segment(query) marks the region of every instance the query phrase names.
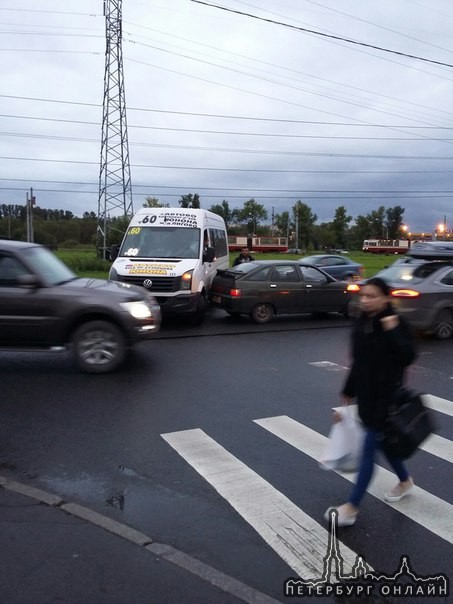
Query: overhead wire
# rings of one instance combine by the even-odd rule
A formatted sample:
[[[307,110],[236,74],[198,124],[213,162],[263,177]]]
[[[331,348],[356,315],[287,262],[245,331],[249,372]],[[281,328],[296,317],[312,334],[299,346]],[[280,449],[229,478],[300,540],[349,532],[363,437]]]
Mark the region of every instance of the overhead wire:
[[[220,119],[227,119],[262,122],[315,125],[357,127],[394,128],[419,129],[431,129],[452,130],[453,126],[413,125],[373,123],[336,122],[321,120],[308,120],[284,118],[261,117],[240,115],[222,114],[216,114],[204,112],[198,112],[180,111],[140,107],[128,106],[127,111],[131,111],[157,113],[186,116],[199,117],[206,117]],[[44,102],[91,107],[101,109],[103,104],[78,101],[71,101],[60,99],[0,94],[0,98],[6,98],[36,102]]]
[[[332,34],[328,34],[320,31],[301,27],[263,17],[249,13],[207,2],[203,0],[188,0],[191,2],[244,16],[258,20],[285,27],[305,33],[340,41],[347,43],[372,49],[412,59],[429,63],[446,67],[453,68],[453,64],[435,60],[379,46]]]

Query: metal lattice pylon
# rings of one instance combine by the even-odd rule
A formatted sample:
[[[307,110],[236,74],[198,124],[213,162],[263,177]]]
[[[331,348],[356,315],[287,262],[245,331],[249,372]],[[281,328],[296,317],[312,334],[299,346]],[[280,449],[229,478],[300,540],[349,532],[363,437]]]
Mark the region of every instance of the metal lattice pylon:
[[[126,113],[125,92],[124,85],[122,51],[122,0],[104,0],[104,12],[106,19],[106,48],[102,132],[99,185],[97,237],[97,248],[104,258],[110,241],[108,236],[109,222],[112,215],[132,216],[133,210]]]

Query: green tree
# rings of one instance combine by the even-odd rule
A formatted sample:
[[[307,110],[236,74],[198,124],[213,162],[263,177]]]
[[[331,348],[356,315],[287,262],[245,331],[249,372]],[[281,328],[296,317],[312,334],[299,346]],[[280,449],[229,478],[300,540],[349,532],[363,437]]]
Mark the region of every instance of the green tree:
[[[191,194],[183,195],[182,195],[179,201],[179,203],[180,207],[185,208],[191,208],[198,209],[201,207],[200,204],[200,199],[199,194],[195,193],[196,194]]]
[[[397,206],[386,209],[386,230],[388,233],[388,239],[397,239],[401,234],[401,228],[403,224],[403,217],[405,209],[398,205]]]
[[[296,227],[296,231],[298,234],[295,248],[301,247],[299,242],[302,242],[305,250],[309,249],[310,244],[313,240],[314,230],[314,226],[317,220],[317,215],[313,213],[311,208],[306,204],[298,200],[293,208],[293,214]]]
[[[280,214],[276,214],[274,217],[274,226],[277,235],[283,237],[287,237],[289,233],[290,227],[289,211],[285,211]]]
[[[335,239],[334,246],[341,248],[346,247],[346,240],[349,224],[352,220],[352,216],[348,215],[345,206],[339,206],[335,211],[335,215],[333,220],[331,224],[331,229],[334,234]]]
[[[354,249],[362,249],[363,241],[370,238],[370,229],[371,229],[369,216],[360,215],[355,218],[355,225],[351,229],[351,240],[350,247]]]
[[[267,210],[265,209],[263,205],[258,203],[252,198],[244,203],[243,209],[237,209],[233,210],[233,218],[234,222],[249,225],[249,232],[256,233],[259,224],[261,220],[266,220],[268,216]]]
[[[168,207],[169,207],[169,204],[163,204],[158,198],[151,196],[147,196],[145,199],[145,204],[144,202],[143,207],[149,208]]]
[[[210,207],[210,211],[217,214],[223,218],[225,222],[227,229],[229,228],[233,220],[233,211],[230,209],[228,200],[223,200],[221,204],[217,204]]]
[[[388,238],[387,236],[385,220],[385,206],[381,206],[376,210],[374,210],[367,216],[369,220],[369,226],[370,232],[366,238],[372,238],[381,239]]]
[[[315,250],[322,249],[327,250],[336,247],[336,236],[334,231],[332,227],[332,221],[327,223],[323,223],[314,226],[312,239]]]

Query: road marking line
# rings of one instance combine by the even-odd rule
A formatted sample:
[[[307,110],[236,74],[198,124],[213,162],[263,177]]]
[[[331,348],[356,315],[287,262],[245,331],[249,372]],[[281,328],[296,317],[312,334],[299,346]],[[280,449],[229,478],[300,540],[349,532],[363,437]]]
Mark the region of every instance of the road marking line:
[[[453,416],[453,401],[432,395],[428,394],[423,394],[422,398],[426,406],[434,410],[447,415]]]
[[[453,442],[450,440],[435,434],[431,434],[427,439],[419,448],[429,453],[447,461],[453,464]]]
[[[161,434],[162,438],[182,456],[258,533],[287,564],[300,576],[306,579],[321,576],[328,546],[329,532],[315,521],[265,480],[200,429],[193,429],[173,433]],[[350,573],[358,555],[341,543],[340,547],[346,573]]]
[[[420,488],[415,486],[410,495],[406,497],[400,502],[391,504],[398,511],[448,542],[453,544],[453,505]],[[279,416],[254,420],[259,425],[305,454],[318,461],[321,457],[328,438],[320,434],[287,416]],[[373,479],[368,489],[369,493],[380,499],[386,491],[394,485],[395,478],[393,473],[381,467],[376,465]],[[351,482],[355,482],[356,474],[337,473]],[[333,502],[334,506],[339,502]]]
[[[337,372],[349,370],[349,368],[329,361],[320,361],[316,362],[311,362],[307,364],[324,369],[328,371],[332,371]]]

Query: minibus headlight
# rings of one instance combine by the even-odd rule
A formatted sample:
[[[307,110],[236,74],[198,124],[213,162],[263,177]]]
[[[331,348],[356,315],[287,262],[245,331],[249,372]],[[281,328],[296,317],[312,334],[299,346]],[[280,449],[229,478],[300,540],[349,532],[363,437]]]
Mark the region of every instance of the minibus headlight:
[[[181,277],[180,286],[181,290],[191,290],[192,278],[193,271],[192,270],[184,273]]]

